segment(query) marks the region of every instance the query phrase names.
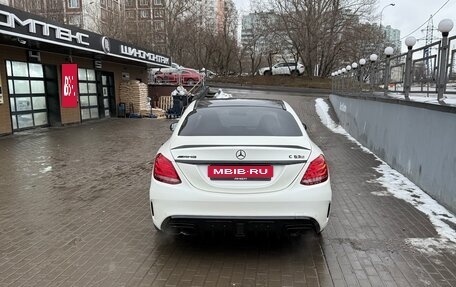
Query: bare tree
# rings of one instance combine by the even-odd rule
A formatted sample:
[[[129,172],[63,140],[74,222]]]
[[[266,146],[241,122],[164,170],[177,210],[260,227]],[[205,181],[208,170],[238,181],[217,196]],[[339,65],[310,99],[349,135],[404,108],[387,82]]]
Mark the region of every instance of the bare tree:
[[[166,44],[166,53],[173,54],[177,52],[179,56],[182,56],[183,51],[182,50],[182,37],[185,32],[182,25],[183,20],[193,14],[192,8],[198,7],[197,0],[165,0],[165,34],[167,35]]]
[[[333,67],[337,64],[340,55],[347,45],[351,45],[356,34],[354,32],[363,15],[369,15],[372,8],[377,0],[322,0],[318,1],[312,0],[270,0],[269,5],[278,16],[279,20],[277,26],[290,40],[292,45],[295,50],[298,58],[302,59],[307,75],[312,75],[318,66],[318,75],[323,76],[328,75]]]

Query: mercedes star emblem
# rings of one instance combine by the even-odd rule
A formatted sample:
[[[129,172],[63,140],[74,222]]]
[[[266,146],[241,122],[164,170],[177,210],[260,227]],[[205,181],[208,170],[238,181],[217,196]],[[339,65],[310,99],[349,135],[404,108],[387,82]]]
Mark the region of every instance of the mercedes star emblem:
[[[237,159],[241,160],[245,159],[246,156],[246,152],[243,150],[238,150],[236,153],[236,155]]]

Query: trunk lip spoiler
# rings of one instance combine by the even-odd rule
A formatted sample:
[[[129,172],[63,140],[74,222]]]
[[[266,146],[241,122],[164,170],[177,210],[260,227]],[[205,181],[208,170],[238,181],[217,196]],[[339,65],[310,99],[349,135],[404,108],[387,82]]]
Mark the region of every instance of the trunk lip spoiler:
[[[312,149],[297,145],[183,145],[181,146],[177,146],[170,149],[173,150],[187,149],[196,148],[201,148],[222,147],[230,147],[245,148],[250,147],[248,148],[255,147],[263,147],[280,148],[299,149],[312,151],[310,150]]]
[[[222,165],[238,165],[242,166],[247,165],[284,165],[299,164],[303,164],[307,163],[307,160],[287,160],[269,161],[265,162],[251,161],[238,161],[240,160],[232,161],[222,161],[200,160],[185,160],[175,159],[176,164],[177,163],[192,164],[201,164]]]

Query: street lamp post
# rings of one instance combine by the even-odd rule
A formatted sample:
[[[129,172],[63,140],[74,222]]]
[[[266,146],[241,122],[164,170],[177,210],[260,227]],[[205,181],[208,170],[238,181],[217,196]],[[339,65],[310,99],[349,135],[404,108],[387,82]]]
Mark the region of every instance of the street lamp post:
[[[344,94],[346,87],[346,79],[345,81],[347,71],[346,68],[343,68],[341,69],[342,73],[342,91]]]
[[[381,35],[381,41],[385,40],[383,38],[384,34],[382,28],[382,18],[383,12],[386,8],[392,6],[390,7],[394,7],[395,5],[395,3],[392,3],[385,5],[381,10],[380,14],[380,18],[379,27]],[[378,52],[380,53],[381,51],[381,46],[379,45],[381,45],[379,42]]]
[[[339,76],[343,73],[340,70],[340,69],[336,71],[337,77],[337,89],[339,92],[343,89],[342,88],[341,76]]]
[[[347,92],[350,93],[351,93],[352,85],[353,87],[352,82],[352,78],[350,74],[352,73],[350,73],[351,69],[351,66],[349,65],[346,66],[347,74]]]
[[[359,84],[358,86],[358,72],[357,67],[358,69],[358,64],[355,62],[351,64],[351,66],[353,70],[353,86],[354,92],[357,92],[358,88]]]
[[[362,93],[363,89],[364,78],[363,71],[364,73],[363,69],[365,64],[366,64],[366,60],[363,58],[359,60],[360,70],[360,90]]]
[[[440,55],[439,70],[438,84],[437,88],[438,94],[438,99],[439,103],[443,98],[443,95],[446,89],[448,53],[449,51],[448,47],[449,45],[448,36],[454,25],[452,20],[448,19],[445,19],[439,22],[438,29],[442,34],[441,47]]]
[[[394,49],[391,47],[386,47],[384,51],[384,53],[386,56],[386,60],[384,74],[384,96],[387,96],[388,89],[390,78],[390,58],[393,53],[394,53]]]
[[[408,49],[406,57],[405,69],[404,88],[405,99],[409,101],[409,94],[411,89],[412,75],[411,69],[412,61],[412,51],[413,47],[416,43],[416,38],[412,36],[405,38],[405,43]]]
[[[380,15],[380,23],[379,25],[381,30],[382,22],[382,17],[384,9],[385,9],[390,6],[395,6],[395,3],[391,3],[386,5],[382,8]]]
[[[370,69],[370,75],[369,79],[371,91],[372,94],[372,96],[374,92],[374,88],[375,66],[376,68],[375,64],[378,58],[379,57],[375,54],[371,54],[369,59],[370,59],[371,66]]]

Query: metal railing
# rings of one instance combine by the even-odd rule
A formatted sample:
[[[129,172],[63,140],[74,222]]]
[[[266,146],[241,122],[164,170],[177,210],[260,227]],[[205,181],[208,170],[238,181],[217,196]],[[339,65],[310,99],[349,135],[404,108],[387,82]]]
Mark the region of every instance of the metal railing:
[[[402,96],[407,100],[414,96],[436,97],[439,102],[449,96],[456,95],[456,36],[448,37],[448,32],[443,33],[442,39],[426,46],[415,49],[412,48],[416,41],[413,37],[412,46],[408,47],[408,52],[392,56],[387,53],[387,48],[379,61],[376,55],[371,55],[370,61],[360,60],[359,65],[354,63],[331,74],[333,81],[332,89],[334,93],[359,94],[367,95],[386,96],[393,94]]]

